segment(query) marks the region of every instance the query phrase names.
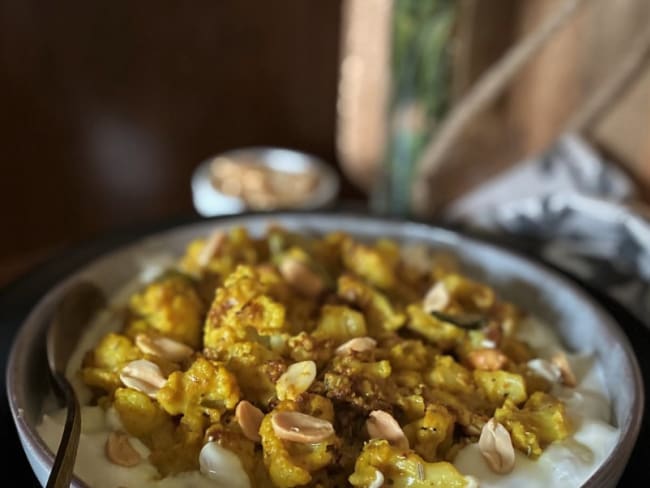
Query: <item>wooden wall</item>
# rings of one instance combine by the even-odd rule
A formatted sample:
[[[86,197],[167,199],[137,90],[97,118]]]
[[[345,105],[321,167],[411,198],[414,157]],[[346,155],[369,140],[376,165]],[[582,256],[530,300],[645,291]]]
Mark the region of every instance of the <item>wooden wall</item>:
[[[589,0],[570,24],[560,32],[520,75],[511,90],[510,114],[512,121],[521,131],[521,139],[525,153],[534,153],[543,149],[562,131],[569,120],[622,66],[626,58],[642,36],[650,42],[650,3],[646,0]],[[650,69],[650,55],[646,55],[635,75],[606,108],[583,132],[586,137],[634,175],[647,193],[650,183]],[[518,15],[518,35],[523,36],[541,20],[564,0],[526,0]]]
[[[335,164],[334,136],[338,57],[340,3],[336,1],[279,0],[268,2],[252,0],[140,1],[85,1],[41,2],[34,0],[0,0],[0,214],[3,232],[0,241],[0,268],[7,274],[57,248],[114,229],[191,213],[190,178],[193,168],[205,158],[224,149],[255,144],[287,146],[312,152]]]

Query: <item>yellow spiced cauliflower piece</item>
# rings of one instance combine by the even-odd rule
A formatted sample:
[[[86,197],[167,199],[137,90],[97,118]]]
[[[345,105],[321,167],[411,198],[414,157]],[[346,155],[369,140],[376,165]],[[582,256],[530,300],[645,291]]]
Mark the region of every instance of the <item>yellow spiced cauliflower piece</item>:
[[[199,356],[185,372],[178,371],[171,374],[166,383],[157,393],[156,397],[165,411],[171,415],[183,415],[182,421],[192,429],[202,432],[205,427],[205,422],[217,423],[225,410],[234,409],[241,396],[235,376],[222,364],[210,360]]]
[[[193,432],[183,425],[177,425],[170,415],[163,410],[158,403],[139,391],[126,388],[120,388],[116,391],[113,405],[116,410],[125,429],[131,434],[139,438],[151,451],[149,458],[153,465],[164,475],[195,469],[198,467],[197,458],[201,445],[201,433]]]
[[[225,364],[227,369],[235,375],[239,387],[242,393],[242,397],[254,403],[268,405],[275,395],[275,381],[285,371],[287,361],[260,343],[248,341],[224,343],[224,347],[217,351],[211,351],[217,354],[217,358]]]
[[[365,319],[362,313],[343,305],[324,305],[320,311],[320,316],[315,329],[311,334],[318,339],[331,339],[337,344],[343,343],[350,339],[367,335],[367,329]]]
[[[514,446],[532,458],[537,458],[545,447],[552,442],[564,439],[571,434],[571,426],[566,411],[565,405],[558,399],[548,394],[535,391],[520,410],[513,401],[507,400],[502,407],[496,410],[494,415],[495,419],[506,427],[510,432]]]
[[[405,389],[404,393],[398,396],[407,395],[424,383],[425,376],[423,373],[434,360],[436,353],[435,349],[430,346],[426,345],[419,339],[406,339],[393,338],[383,343],[381,348],[378,349],[377,355],[382,357],[386,356],[390,362],[392,370],[392,377],[396,385]]]
[[[474,381],[471,372],[466,368],[454,360],[453,356],[447,355],[438,355],[435,359],[433,368],[428,375],[428,383],[436,387],[455,394],[461,394],[468,395],[474,393],[475,389]]]
[[[452,349],[466,337],[466,331],[448,322],[439,319],[425,312],[421,306],[413,304],[407,307],[408,320],[406,327],[412,331],[424,337],[434,345],[445,351]]]
[[[407,391],[400,394],[396,400],[396,404],[402,412],[406,422],[411,422],[420,418],[424,415],[425,409],[425,405],[424,397],[420,394],[413,394],[412,391]]]
[[[346,301],[360,308],[364,314],[369,332],[376,336],[399,329],[405,323],[405,317],[401,312],[397,311],[386,296],[361,280],[351,275],[344,274],[338,278],[337,294]]]
[[[443,277],[441,281],[450,298],[449,304],[443,310],[451,313],[462,312],[466,313],[480,311],[484,312],[489,310],[495,303],[495,294],[493,289],[483,284],[457,273],[452,273]]]
[[[277,271],[269,268],[255,268],[245,265],[239,265],[235,271],[226,278],[224,285],[218,288],[213,302],[207,315],[204,328],[204,346],[219,349],[222,342],[223,328],[227,328],[234,339],[243,340],[247,337],[247,329],[251,328],[261,335],[271,335],[287,331],[285,320],[285,305],[270,297],[272,293],[277,292],[277,288],[282,286],[282,280]]]
[[[195,348],[199,348],[202,333],[201,329],[204,312],[204,306],[198,293],[189,279],[179,274],[172,274],[148,285],[140,292],[132,296],[130,300],[130,311],[147,325],[161,334]],[[140,333],[142,324],[136,324],[135,329]]]
[[[424,344],[420,339],[404,339],[396,337],[388,341],[388,357],[394,370],[399,371],[405,370],[421,372],[426,370],[429,365],[433,363],[437,355],[437,350],[429,345]]]
[[[412,451],[406,451],[393,447],[385,440],[371,440],[365,444],[357,460],[354,473],[350,475],[349,480],[350,484],[355,487],[365,488],[379,486],[389,486],[395,488],[463,488],[469,486],[469,482],[451,463],[444,461],[429,463]],[[377,483],[377,479],[383,480],[383,484]]]
[[[445,455],[453,442],[453,434],[456,417],[443,405],[435,404],[431,404],[426,407],[424,415],[421,419],[410,423],[404,426],[404,432],[409,440],[411,448],[426,461],[431,462],[437,461],[445,459]]]
[[[138,349],[129,338],[123,335],[115,333],[109,333],[103,337],[94,349],[87,353],[84,359],[81,373],[84,383],[89,386],[98,388],[108,393],[111,393],[122,384],[119,376],[120,369],[129,362],[143,357],[142,353]]]
[[[326,397],[346,403],[358,409],[368,412],[375,409],[384,409],[391,403],[397,389],[391,378],[392,369],[388,360],[366,362],[349,355],[333,357],[325,371],[323,381]]]
[[[289,488],[306,484],[311,480],[311,475],[307,467],[297,465],[295,461],[291,459],[288,451],[285,446],[283,441],[276,436],[273,430],[271,422],[271,413],[263,419],[259,432],[262,438],[262,442],[264,455],[264,462],[275,485],[281,488]]]
[[[348,270],[365,280],[372,285],[384,290],[391,289],[397,281],[396,270],[399,260],[399,250],[396,244],[387,240],[380,240],[374,246],[361,243],[351,238],[346,238],[342,244],[342,259],[345,266]]]
[[[213,274],[224,277],[233,272],[238,265],[243,263],[253,265],[259,262],[265,255],[264,246],[251,237],[246,229],[242,227],[234,227],[228,231],[218,231],[223,233],[223,238],[220,242],[218,247],[205,263],[200,262],[203,257],[204,248],[212,236],[191,241],[186,248],[185,253],[180,260],[180,268],[191,275],[198,276],[206,274]]]
[[[528,398],[525,381],[522,375],[501,370],[495,371],[490,371],[474,370],[473,375],[475,382],[484,393],[489,401],[498,406],[502,405],[504,401],[508,399],[517,404],[521,404]]]
[[[320,339],[312,334],[302,332],[288,339],[287,344],[287,355],[295,362],[311,360],[315,362],[319,368],[324,367],[333,355],[335,342],[330,339]]]
[[[141,439],[146,444],[151,447],[164,444],[166,437],[171,437],[174,426],[171,416],[163,410],[157,402],[141,392],[130,388],[118,388],[115,392],[113,406],[119,414],[121,422],[129,433]]]

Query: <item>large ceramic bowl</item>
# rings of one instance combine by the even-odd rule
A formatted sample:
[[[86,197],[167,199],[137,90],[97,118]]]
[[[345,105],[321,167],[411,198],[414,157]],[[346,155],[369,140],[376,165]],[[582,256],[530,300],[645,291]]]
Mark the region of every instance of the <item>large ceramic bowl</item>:
[[[262,232],[271,221],[298,230],[316,232],[342,230],[360,238],[373,238],[385,236],[402,240],[422,242],[457,253],[475,277],[486,280],[509,299],[554,325],[570,349],[594,351],[600,363],[611,398],[613,421],[620,430],[620,437],[615,448],[584,485],[591,487],[616,486],[637,440],[644,407],[644,393],[640,370],[629,342],[615,321],[584,293],[561,276],[514,253],[446,230],[418,223],[388,220],[353,215],[288,213],[284,214],[236,216],[186,225],[151,236],[101,257],[69,276],[50,291],[37,303],[24,322],[15,340],[8,363],[7,384],[10,406],[23,447],[37,478],[45,485],[53,460],[53,455],[39,436],[35,427],[42,413],[43,403],[49,392],[44,343],[45,332],[57,303],[70,285],[82,278],[88,278],[100,285],[107,294],[112,294],[137,273],[149,256],[171,252],[180,256],[189,240],[207,234],[217,227],[244,225],[253,233]],[[83,487],[83,483],[76,478],[72,486]]]

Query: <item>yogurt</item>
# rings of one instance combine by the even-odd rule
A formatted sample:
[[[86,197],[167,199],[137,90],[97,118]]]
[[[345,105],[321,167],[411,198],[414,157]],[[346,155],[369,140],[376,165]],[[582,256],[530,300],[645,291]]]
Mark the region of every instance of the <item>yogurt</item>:
[[[610,454],[619,439],[620,431],[611,424],[610,401],[602,374],[593,353],[566,354],[568,361],[578,380],[576,387],[568,388],[556,383],[551,393],[563,401],[575,431],[572,436],[562,441],[555,442],[548,446],[537,460],[531,460],[523,453],[516,451],[515,468],[507,475],[500,475],[492,472],[480,453],[477,444],[470,444],[459,452],[453,463],[461,473],[477,478],[482,488],[511,487],[544,488],[559,486],[580,486],[591,476]],[[535,319],[529,319],[521,325],[519,333],[521,339],[525,340],[544,355],[551,355],[562,348],[558,337],[551,329]]]

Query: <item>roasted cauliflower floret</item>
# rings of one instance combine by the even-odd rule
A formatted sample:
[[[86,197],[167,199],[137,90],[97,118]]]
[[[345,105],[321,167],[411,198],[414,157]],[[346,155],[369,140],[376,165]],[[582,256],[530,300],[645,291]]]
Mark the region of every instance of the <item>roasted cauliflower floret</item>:
[[[192,430],[203,432],[206,426],[206,422],[213,423],[218,422],[224,411],[234,409],[241,396],[235,376],[222,364],[207,359],[203,357],[198,357],[186,372],[175,372],[170,375],[166,383],[157,393],[156,397],[165,411],[171,415],[183,414],[182,421]]]
[[[395,243],[391,241],[385,240],[377,242],[374,246],[364,244],[350,238],[346,238],[342,244],[342,257],[345,267],[353,273],[362,278],[372,285],[385,290],[392,288],[397,281],[396,268],[399,262],[399,250]]]
[[[201,328],[204,312],[204,306],[195,288],[189,279],[179,274],[173,274],[148,285],[140,292],[132,296],[130,302],[130,310],[136,317],[141,319],[150,327],[161,334],[188,345],[196,349],[200,346],[202,333]],[[140,332],[137,322],[133,332]]]
[[[453,442],[453,433],[456,418],[446,407],[436,404],[428,405],[422,418],[408,424],[404,427],[404,431],[409,440],[411,448],[426,461],[430,462],[444,460],[447,452]]]
[[[338,287],[337,292],[340,297],[346,301],[358,307],[363,311],[369,331],[375,335],[379,336],[387,332],[395,331],[401,327],[405,321],[405,317],[401,312],[397,311],[388,298],[379,291],[373,288],[359,279],[351,275],[341,275],[338,280]]]
[[[451,273],[442,278],[441,283],[449,297],[448,304],[441,310],[453,314],[459,313],[486,312],[495,304],[495,294],[493,289],[483,284],[457,273]]]
[[[350,339],[367,335],[367,329],[365,319],[361,313],[346,306],[340,305],[324,305],[321,309],[320,316],[316,327],[312,334],[315,338],[322,339],[332,339],[337,345],[345,342]]]
[[[404,339],[399,337],[395,337],[388,341],[385,345],[388,349],[387,353],[393,369],[398,371],[403,370],[423,372],[426,368],[434,362],[438,352],[435,348],[425,344],[420,339]]]
[[[494,416],[496,420],[505,426],[510,432],[514,446],[532,458],[537,458],[545,447],[552,442],[566,438],[571,432],[571,426],[563,403],[551,395],[541,392],[534,392],[525,404],[523,408],[519,409],[514,401],[506,400],[502,408],[497,409]]]
[[[354,473],[349,477],[349,481],[352,486],[365,488],[380,486],[389,486],[399,488],[413,487],[418,488],[463,488],[469,486],[469,480],[460,474],[452,464],[444,461],[429,463],[412,451],[406,451],[393,447],[385,440],[370,440],[364,447],[357,460]]]
[[[115,392],[113,406],[119,414],[121,422],[126,430],[131,434],[143,440],[149,447],[162,446],[170,440],[174,427],[174,423],[170,415],[163,410],[157,402],[141,392],[130,388],[118,388]]]
[[[425,312],[420,305],[412,304],[407,309],[408,319],[406,327],[412,331],[420,335],[442,350],[447,351],[452,349],[466,337],[466,331],[448,322],[439,319]]]
[[[353,356],[347,355],[333,358],[325,372],[323,381],[326,397],[346,403],[354,408],[364,411],[389,408],[396,391],[396,386],[391,380],[392,369],[388,360],[384,360],[373,362],[364,362]]]
[[[113,405],[116,410],[125,429],[131,434],[137,437],[145,443],[150,450],[150,460],[163,475],[197,468],[197,457],[200,447],[199,436],[176,424],[170,415],[163,410],[156,401],[151,399],[145,394],[135,390],[126,388],[120,388],[116,391]]]
[[[241,265],[226,279],[224,285],[217,289],[215,298],[208,312],[204,330],[204,347],[220,348],[225,327],[235,340],[242,340],[246,339],[249,327],[261,335],[271,335],[286,331],[285,316],[285,307],[279,302],[270,297],[270,293],[278,286],[282,286],[280,276],[271,268],[255,268],[245,265]]]
[[[226,343],[218,350],[206,350],[206,354],[220,361],[224,362],[228,370],[234,374],[243,397],[254,403],[266,405],[272,400],[275,394],[275,382],[286,369],[287,361],[260,343],[248,341]]]
[[[519,374],[500,370],[498,371],[488,371],[474,370],[473,375],[475,382],[484,393],[489,401],[498,406],[502,405],[504,401],[508,399],[517,404],[523,403],[528,397],[524,378]]]
[[[180,261],[180,268],[189,273],[196,276],[207,274],[213,274],[224,277],[233,272],[239,264],[246,264],[253,265],[260,261],[265,256],[264,247],[261,243],[252,238],[244,227],[235,227],[228,231],[216,230],[206,238],[196,239],[189,243]]]
[[[315,362],[319,367],[323,367],[331,358],[334,351],[334,341],[330,339],[320,339],[312,334],[302,332],[290,338],[287,342],[289,351],[288,354],[293,361],[302,361],[311,360]]]
[[[83,367],[81,372],[83,381],[86,385],[100,389],[108,393],[112,393],[116,389],[122,385],[119,375],[120,370],[123,366],[132,361],[142,357],[142,354],[129,338],[123,335],[115,333],[109,333],[102,338],[95,348],[86,354],[83,363]]]

